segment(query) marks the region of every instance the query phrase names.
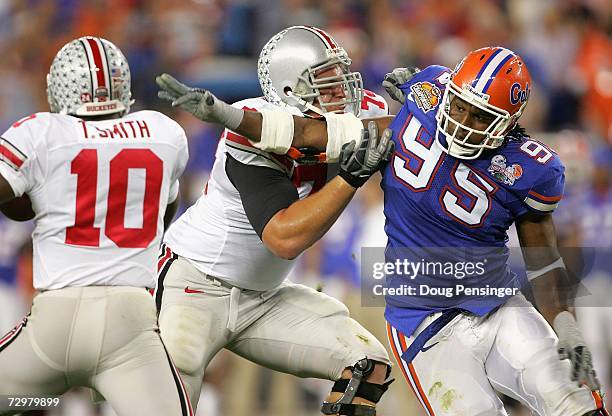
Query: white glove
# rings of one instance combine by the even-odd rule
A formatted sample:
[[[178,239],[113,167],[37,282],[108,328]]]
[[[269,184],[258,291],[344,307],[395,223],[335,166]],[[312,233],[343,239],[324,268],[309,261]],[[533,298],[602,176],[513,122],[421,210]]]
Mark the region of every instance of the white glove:
[[[161,89],[158,93],[158,97],[165,100],[171,101],[173,107],[180,107],[194,115],[197,118],[203,121],[222,125],[231,130],[235,130],[240,124],[244,114],[243,110],[233,107],[216,97],[209,91],[202,89],[190,87],[180,82],[167,73],[156,77],[156,83]]]
[[[599,391],[601,387],[593,368],[592,359],[592,355],[585,343],[583,339],[574,316],[569,312],[565,311],[558,314],[555,318],[553,324],[554,329],[559,338],[558,347],[558,351],[560,359],[569,359],[572,365],[571,372],[571,381],[577,381],[578,385],[586,385],[593,391]]]
[[[399,87],[410,80],[416,73],[420,72],[420,69],[415,67],[409,67],[405,68],[395,68],[392,72],[385,75],[382,85],[390,96],[394,100],[404,104],[406,99],[404,92]]]

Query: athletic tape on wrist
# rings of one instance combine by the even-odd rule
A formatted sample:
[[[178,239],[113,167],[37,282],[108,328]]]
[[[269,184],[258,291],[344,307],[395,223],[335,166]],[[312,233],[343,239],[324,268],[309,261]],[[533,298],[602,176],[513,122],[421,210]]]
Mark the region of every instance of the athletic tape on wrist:
[[[358,148],[361,142],[363,126],[361,120],[351,113],[336,114],[338,113],[326,113],[325,117],[327,124],[327,132],[328,138],[326,150],[327,162],[338,162],[341,151],[343,145],[354,140],[356,144],[355,148]]]
[[[241,123],[244,116],[244,110],[234,107],[228,104],[224,103],[223,110],[223,123],[228,129],[233,130],[237,129]]]
[[[527,270],[527,277],[529,281],[530,281],[554,269],[560,268],[565,269],[565,265],[563,260],[561,257],[552,263],[540,269],[536,270]]]
[[[261,150],[278,154],[286,154],[292,144],[294,131],[294,125],[293,116],[287,112],[276,110],[260,110],[263,120],[262,125],[261,140],[258,142],[249,141],[253,146]]]

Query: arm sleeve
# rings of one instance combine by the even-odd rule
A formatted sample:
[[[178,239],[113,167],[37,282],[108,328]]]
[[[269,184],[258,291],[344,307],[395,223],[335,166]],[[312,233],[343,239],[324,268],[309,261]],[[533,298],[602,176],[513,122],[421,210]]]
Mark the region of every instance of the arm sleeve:
[[[297,190],[285,173],[275,169],[259,166],[248,165],[239,162],[228,154],[225,167],[228,178],[239,192],[245,212],[252,226],[261,239],[266,224],[277,212],[288,207],[299,198]]]

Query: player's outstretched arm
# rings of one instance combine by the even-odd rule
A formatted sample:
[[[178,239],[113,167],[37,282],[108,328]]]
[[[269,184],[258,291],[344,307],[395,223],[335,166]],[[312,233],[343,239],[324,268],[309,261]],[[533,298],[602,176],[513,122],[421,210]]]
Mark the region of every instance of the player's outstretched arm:
[[[292,147],[312,147],[327,153],[328,161],[337,161],[343,145],[354,140],[359,143],[361,131],[371,121],[375,121],[380,132],[389,126],[394,117],[383,117],[361,121],[351,114],[329,114],[326,120],[292,116],[283,110],[258,112],[246,111],[233,107],[216,97],[209,91],[187,86],[168,74],[163,74],[155,78],[160,90],[157,96],[171,102],[174,107],[179,107],[189,112],[202,121],[219,124],[248,138],[257,148],[274,153],[284,154]]]
[[[585,384],[594,391],[601,389],[593,368],[591,352],[585,343],[573,314],[573,307],[572,300],[576,295],[577,285],[571,281],[557,247],[557,240],[552,215],[544,215],[528,214],[517,221],[517,230],[523,254],[527,268],[527,274],[531,283],[537,307],[546,320],[550,323],[559,337],[558,350],[561,359],[569,359],[572,363],[571,379],[581,385]]]

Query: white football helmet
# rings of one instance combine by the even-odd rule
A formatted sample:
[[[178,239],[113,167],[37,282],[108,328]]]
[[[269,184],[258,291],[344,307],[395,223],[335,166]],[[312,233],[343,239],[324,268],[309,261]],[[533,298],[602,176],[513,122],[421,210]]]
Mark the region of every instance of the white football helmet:
[[[118,113],[127,114],[133,101],[131,97],[131,78],[128,63],[124,55],[113,43],[101,38],[87,36],[76,39],[63,46],[53,60],[47,79],[47,96],[51,112],[79,116],[98,116]]]
[[[343,112],[352,112],[357,115],[363,95],[362,79],[359,72],[351,72],[349,68],[351,61],[346,52],[331,36],[321,29],[305,26],[294,26],[283,30],[271,38],[262,49],[258,62],[258,78],[265,97],[269,102],[279,105],[287,105],[296,107],[303,112],[310,110],[322,115],[331,107],[343,107]],[[343,87],[345,97],[341,100],[327,103],[322,102],[320,89],[331,88],[339,85]],[[335,67],[339,69],[336,75],[317,79],[317,75],[326,70]],[[313,106],[316,99],[320,108]]]

